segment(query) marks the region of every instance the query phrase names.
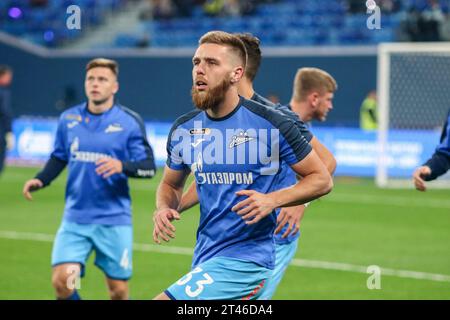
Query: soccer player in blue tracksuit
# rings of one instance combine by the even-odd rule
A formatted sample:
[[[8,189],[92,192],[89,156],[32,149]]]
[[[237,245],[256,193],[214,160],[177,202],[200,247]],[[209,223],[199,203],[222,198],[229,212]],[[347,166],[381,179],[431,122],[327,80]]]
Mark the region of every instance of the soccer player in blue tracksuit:
[[[275,264],[275,248],[272,236],[276,225],[275,208],[301,204],[328,193],[332,187],[332,180],[325,167],[303,137],[294,122],[280,112],[238,96],[237,86],[243,75],[246,62],[246,47],[238,37],[224,32],[214,31],[206,34],[201,38],[193,60],[193,80],[192,97],[197,109],[179,118],[173,125],[168,141],[168,158],[163,178],[157,192],[157,209],[154,215],[154,230],[153,235],[155,242],[168,241],[176,235],[172,220],[181,218],[177,210],[186,178],[190,171],[195,175],[201,213],[191,271],[155,298],[158,299],[257,299]],[[280,161],[285,161],[298,174],[305,178],[289,188],[278,190],[277,177]]]
[[[331,175],[334,173],[336,166],[336,161],[330,151],[317,140],[308,130],[304,128],[304,122],[309,122],[312,120],[325,121],[328,113],[332,108],[332,102],[337,86],[336,82],[332,76],[323,70],[316,68],[302,68],[297,71],[294,82],[293,89],[293,94],[289,104],[286,107],[296,115],[301,120],[296,122],[302,129],[303,134],[317,153]],[[300,234],[299,229],[299,224],[303,216],[307,204],[297,207],[297,212],[290,212],[283,208],[278,215],[278,225],[275,231],[276,253],[276,265],[271,277],[261,295],[261,299],[271,299],[273,296],[289,264],[295,255],[297,248]],[[297,179],[296,174],[285,165],[284,165],[279,175],[280,186],[285,187],[293,184]]]
[[[285,106],[274,104],[254,91],[253,83],[260,65],[261,59],[260,40],[250,34],[236,34],[245,44],[248,56],[247,64],[244,76],[238,84],[238,93],[245,98],[250,99],[264,105],[277,109],[295,121],[303,136],[311,145],[331,174],[335,171],[336,162],[331,152],[314,137],[304,122],[299,117],[304,118],[309,121],[313,119],[321,119],[324,111],[332,106],[322,102],[317,107],[317,102],[304,99],[293,98],[291,102],[296,108],[296,113],[292,112],[291,105]],[[275,231],[276,255],[275,267],[270,278],[266,282],[259,299],[271,299],[287,268],[296,253],[300,234],[299,225],[305,210],[306,204],[276,210],[277,216],[277,227]],[[302,89],[301,96],[307,96],[315,92],[320,92],[319,96],[329,97],[336,88],[334,79],[317,69],[305,68],[300,70],[311,70],[315,80],[312,84],[310,78],[310,72],[298,72],[295,91],[299,90],[306,78],[308,89],[306,95]],[[297,181],[296,175],[286,163],[282,162],[277,181],[280,189],[294,185]],[[194,182],[183,195],[179,209],[182,212],[199,203]]]
[[[63,112],[59,120],[53,151],[43,170],[33,179],[26,181],[23,192],[25,197],[31,201],[31,192],[49,185],[67,165],[68,167],[64,216],[54,242],[52,256],[52,281],[58,299],[76,300],[80,298],[78,291],[79,275],[84,275],[84,266],[92,251],[96,252],[95,264],[105,273],[111,299],[128,299],[128,280],[132,274],[132,232],[131,203],[127,177],[150,178],[156,174],[153,153],[147,140],[143,121],[136,113],[114,102],[114,96],[118,89],[118,65],[115,61],[99,58],[89,62],[86,67],[85,90],[89,102],[78,105]]]
[[[8,66],[4,65],[0,65],[0,175],[4,167],[4,163],[6,155],[7,150],[11,149],[13,145],[14,138],[12,132],[12,114],[10,98],[10,92],[9,87],[11,84],[13,76],[13,70]]]
[[[444,125],[440,139],[440,142],[431,158],[422,166],[417,168],[413,174],[413,178],[414,184],[416,189],[420,191],[426,191],[426,186],[425,181],[431,181],[446,173],[450,168],[450,110],[449,110],[446,121]]]

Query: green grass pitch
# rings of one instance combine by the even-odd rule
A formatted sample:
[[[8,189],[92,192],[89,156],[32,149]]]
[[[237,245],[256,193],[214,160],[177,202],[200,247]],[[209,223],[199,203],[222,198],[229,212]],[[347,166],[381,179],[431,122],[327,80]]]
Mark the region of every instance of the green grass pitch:
[[[450,299],[450,205],[449,190],[433,190],[423,193],[412,190],[379,190],[368,179],[335,179],[335,188],[331,194],[313,203],[306,212],[301,229],[302,233],[296,258],[310,265],[290,265],[274,298],[299,300],[308,299]],[[54,294],[51,285],[50,255],[52,246],[51,239],[60,224],[64,202],[65,173],[49,187],[34,194],[34,202],[27,202],[22,197],[21,192],[24,181],[34,176],[38,169],[7,167],[0,178],[0,299],[54,299]],[[182,215],[182,219],[176,223],[177,231],[176,239],[157,248],[152,241],[152,215],[155,204],[155,194],[162,170],[153,180],[130,180],[133,202],[134,242],[153,246],[136,246],[133,259],[134,275],[130,282],[132,299],[151,299],[190,270],[191,256],[185,253],[163,252],[168,247],[193,249],[198,219],[198,208],[194,208]],[[81,284],[80,295],[85,299],[108,299],[104,276],[94,265],[92,256],[87,265],[87,273]],[[370,265],[376,265],[391,271],[381,275],[381,289],[368,290],[366,282],[369,276],[363,269]],[[343,264],[346,270],[336,270]],[[403,271],[420,272],[412,275]]]

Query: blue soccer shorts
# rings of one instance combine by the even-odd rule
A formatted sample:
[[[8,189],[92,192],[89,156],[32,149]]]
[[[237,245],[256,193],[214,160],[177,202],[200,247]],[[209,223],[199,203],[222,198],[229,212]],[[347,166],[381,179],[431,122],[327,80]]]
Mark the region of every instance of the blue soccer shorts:
[[[225,257],[214,257],[198,265],[188,273],[168,288],[165,292],[171,300],[251,300],[258,299],[268,277],[272,270],[249,261]]]
[[[95,224],[79,224],[63,220],[55,239],[53,247],[51,264],[54,266],[66,263],[80,263],[82,268],[81,276],[84,276],[84,271],[86,262],[93,251],[96,252],[95,263],[105,274],[108,278],[116,280],[128,280],[132,274],[132,243],[133,241],[131,225],[117,225],[111,226]]]
[[[275,267],[270,277],[266,283],[260,297],[261,300],[270,300],[273,296],[288,266],[296,254],[298,243],[299,238],[294,239],[296,240],[286,244],[276,244],[276,254]]]

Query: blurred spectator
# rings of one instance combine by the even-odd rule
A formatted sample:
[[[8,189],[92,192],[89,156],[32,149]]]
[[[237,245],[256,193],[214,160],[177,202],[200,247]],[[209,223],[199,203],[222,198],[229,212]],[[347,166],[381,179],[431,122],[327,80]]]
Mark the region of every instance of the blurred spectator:
[[[409,41],[440,41],[449,38],[450,28],[448,19],[444,14],[438,1],[434,0],[430,0],[427,7],[421,12],[415,7],[410,8],[400,25],[400,33],[401,35],[400,40]]]
[[[220,15],[224,7],[224,0],[209,0],[204,3],[203,8],[204,12],[208,15],[212,16],[216,16]]]
[[[48,0],[30,0],[30,6],[33,7],[46,7],[48,4]]]
[[[401,35],[400,40],[407,41],[420,41],[421,36],[420,33],[419,26],[420,12],[414,7],[408,8],[408,10],[403,20],[400,24],[400,31]]]
[[[429,0],[429,5],[422,14],[422,18],[423,20],[421,26],[421,32],[423,37],[422,41],[440,41],[441,39],[440,32],[441,24],[445,22],[445,18],[438,0]]]
[[[222,15],[229,16],[241,16],[242,12],[241,13],[241,8],[240,1],[238,0],[224,0],[224,3],[222,11]]]
[[[357,0],[347,0],[348,11],[353,14],[360,13],[366,13],[367,7],[366,8],[366,3],[365,1]]]
[[[174,17],[175,15],[175,9],[173,4],[171,0],[152,0],[152,15],[154,19],[159,20],[170,19]]]
[[[364,130],[376,130],[378,126],[377,123],[377,103],[376,90],[371,90],[363,102],[360,109],[360,128]]]
[[[380,8],[383,13],[395,13],[401,10],[401,4],[400,0],[378,0],[380,1],[376,1],[376,2]]]
[[[191,16],[191,11],[194,5],[201,4],[205,1],[200,2],[197,0],[172,0],[177,10],[177,15],[181,17],[187,17]]]
[[[441,25],[440,33],[441,35],[441,39],[444,41],[450,41],[450,14],[448,11],[444,16],[444,20]]]
[[[8,66],[0,65],[0,174],[3,169],[6,151],[12,149],[14,145],[14,137],[12,133],[12,114],[11,105],[10,92],[9,88],[13,77],[13,73],[12,69]]]
[[[257,1],[253,0],[209,0],[204,3],[203,7],[204,11],[207,15],[214,16],[227,16],[236,17],[253,13],[255,9]]]

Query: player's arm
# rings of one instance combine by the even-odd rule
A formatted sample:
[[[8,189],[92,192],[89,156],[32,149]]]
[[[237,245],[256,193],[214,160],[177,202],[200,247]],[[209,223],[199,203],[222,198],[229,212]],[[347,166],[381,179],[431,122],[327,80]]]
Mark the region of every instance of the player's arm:
[[[183,190],[184,185],[188,176],[188,171],[184,170],[174,170],[167,166],[166,166],[164,170],[163,176],[158,188],[156,196],[156,210],[153,219],[154,223],[153,238],[156,243],[160,244],[160,238],[167,242],[169,238],[174,238],[176,229],[175,228],[171,221],[180,219],[180,216],[177,210],[179,206]]]
[[[33,192],[47,186],[63,171],[67,164],[67,161],[62,160],[52,155],[45,165],[42,171],[39,172],[34,179],[31,179],[25,182],[23,189],[23,193],[24,197],[28,200],[32,200],[31,192]]]
[[[277,218],[277,227],[274,233],[277,234],[283,229],[285,225],[289,225],[283,234],[281,238],[286,238],[290,234],[295,235],[299,231],[300,223],[301,219],[303,218],[306,207],[306,203],[298,206],[282,208]],[[309,141],[314,150],[317,154],[327,169],[330,175],[334,175],[333,174],[336,168],[336,161],[332,153],[315,137],[311,135],[311,140]]]
[[[415,186],[417,190],[422,191],[426,191],[426,186],[425,182],[434,180],[440,176],[446,173],[450,168],[450,112],[441,136],[440,143],[436,149],[435,153],[432,156],[424,165],[416,169],[413,174],[413,181]]]
[[[240,196],[245,196],[249,197],[240,202],[231,209],[240,215],[245,220],[247,224],[252,224],[256,223],[269,214],[276,208],[283,207],[287,207],[300,205],[318,198],[330,192],[333,186],[333,183],[330,175],[321,161],[315,152],[311,150],[308,155],[299,162],[290,166],[294,171],[303,178],[294,185],[268,194],[263,194],[253,190],[242,190],[235,193]]]
[[[295,185],[281,190],[276,191],[270,194],[273,199],[278,203],[277,207],[285,207],[294,206],[306,203],[318,198],[332,191],[333,183],[331,176],[322,162],[314,150],[312,150],[305,158],[295,164],[291,165],[292,170],[298,175],[302,177]]]
[[[283,106],[279,105],[275,107],[293,119],[301,134],[311,145],[331,175],[334,173],[336,166],[336,160],[332,154],[310,131],[307,125],[299,118],[297,114]],[[282,208],[277,217],[277,226],[274,233],[277,234],[287,225],[286,229],[281,238],[285,238],[290,234],[295,235],[299,230],[300,222],[304,215],[307,204],[304,204],[296,206]]]
[[[313,137],[310,142],[311,146],[327,169],[330,175],[333,175],[335,171],[337,164],[335,157],[333,155],[330,150],[326,147],[315,137]]]
[[[178,208],[178,212],[181,213],[191,208],[197,204],[199,203],[198,194],[197,195],[196,184],[194,180],[189,186],[187,190],[183,194]]]
[[[31,179],[25,182],[23,189],[23,193],[24,197],[28,200],[32,200],[31,192],[38,190],[51,184],[52,181],[57,178],[59,174],[63,171],[66,166],[68,162],[69,157],[66,144],[66,126],[62,115],[60,119],[56,133],[54,145],[54,149],[49,159],[42,170],[36,175],[34,179]]]

